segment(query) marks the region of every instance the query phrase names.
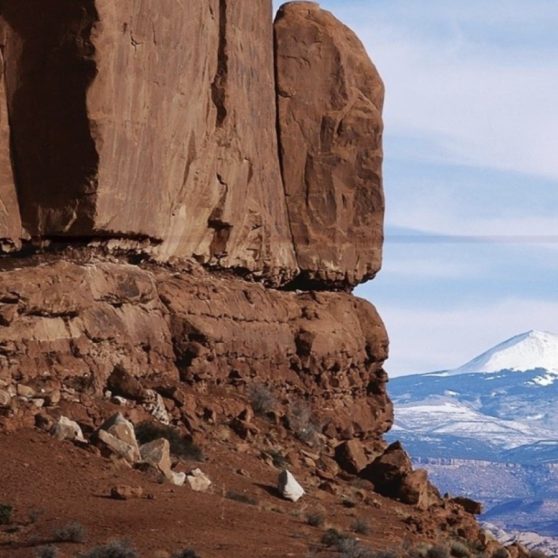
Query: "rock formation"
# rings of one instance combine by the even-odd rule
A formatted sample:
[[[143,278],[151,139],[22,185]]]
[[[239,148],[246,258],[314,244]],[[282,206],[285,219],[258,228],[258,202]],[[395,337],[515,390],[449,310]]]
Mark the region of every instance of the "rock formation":
[[[373,277],[381,267],[382,229],[384,209],[382,182],[382,115],[384,88],[380,76],[354,33],[313,2],[286,3],[278,13],[275,29],[280,146],[287,203],[298,265],[307,279],[354,284]]]
[[[284,443],[308,447],[289,462],[314,468],[310,486],[335,496],[338,479],[360,475],[378,492],[420,509],[437,508],[449,528],[478,533],[478,527],[458,504],[442,500],[420,471],[414,471],[402,448],[387,448],[381,436],[392,426],[393,408],[386,392],[388,337],[375,307],[350,293],[355,285],[374,276],[381,266],[383,200],[381,175],[383,83],[356,36],[327,12],[310,2],[292,2],[280,9],[273,29],[271,0],[118,0],[0,0],[0,251],[11,252],[0,257],[0,431],[31,425],[51,431],[63,416],[76,420],[90,442],[88,451],[122,455],[133,465],[142,457],[180,486],[187,475],[172,471],[169,444],[164,435],[137,448],[132,422],[105,423],[108,405],[118,405],[126,415],[174,427],[184,439],[198,433],[242,439],[244,453],[252,440],[268,443],[272,434]],[[256,391],[266,394],[266,405],[246,405]]]
[[[21,237],[16,191],[25,230],[36,239],[113,239],[111,246],[141,249],[164,261],[174,256],[192,257],[212,267],[233,268],[279,285],[295,279],[314,279],[326,285],[349,286],[373,276],[380,266],[383,203],[381,184],[381,110],[383,91],[381,80],[356,37],[329,14],[305,3],[288,5],[280,14],[276,24],[276,68],[274,64],[271,3],[267,0],[254,0],[249,3],[224,0],[192,0],[187,9],[169,0],[154,4],[133,0],[115,3],[107,1],[3,0],[0,23],[4,61],[0,89],[0,149],[1,187],[0,237],[15,243]],[[305,48],[317,36],[323,36],[327,49]],[[310,70],[299,71],[302,55],[309,57]],[[337,75],[330,84],[320,76]],[[280,111],[277,119],[276,90],[279,94]]]
[[[22,235],[21,224],[16,192],[14,179],[10,159],[10,129],[8,119],[6,91],[4,76],[4,61],[1,47],[0,49],[0,252],[13,250],[20,247],[20,239]],[[0,35],[0,47],[3,42]]]

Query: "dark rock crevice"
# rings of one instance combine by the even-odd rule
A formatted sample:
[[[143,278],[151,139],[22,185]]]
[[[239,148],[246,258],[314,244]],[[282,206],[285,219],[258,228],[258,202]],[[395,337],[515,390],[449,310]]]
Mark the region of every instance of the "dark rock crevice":
[[[212,100],[217,110],[216,121],[216,127],[221,128],[227,116],[226,97],[227,94],[226,89],[228,74],[227,28],[227,0],[219,0],[219,33],[217,57],[217,70],[211,87],[212,91]]]
[[[12,155],[19,203],[24,227],[33,235],[57,234],[63,236],[74,234],[87,234],[93,227],[97,183],[95,177],[98,164],[98,157],[86,110],[86,92],[96,75],[95,50],[90,38],[99,17],[93,0],[5,0],[2,5],[3,31],[10,39],[5,47],[6,62],[5,72],[9,114],[12,136]]]

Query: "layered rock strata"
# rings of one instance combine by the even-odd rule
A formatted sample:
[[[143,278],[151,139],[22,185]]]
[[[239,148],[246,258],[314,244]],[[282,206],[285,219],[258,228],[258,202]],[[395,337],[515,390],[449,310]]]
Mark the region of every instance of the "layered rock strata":
[[[276,396],[302,402],[317,413],[320,424],[333,435],[349,438],[355,435],[376,438],[388,429],[392,420],[392,407],[385,390],[386,375],[381,366],[387,356],[387,336],[382,322],[372,304],[344,293],[281,292],[229,276],[215,277],[198,267],[191,268],[188,273],[168,270],[164,268],[141,269],[134,265],[103,262],[84,264],[55,260],[51,263],[3,272],[0,276],[0,376],[8,381],[28,382],[46,375],[71,381],[80,378],[85,390],[101,396],[113,371],[122,369],[132,376],[171,381],[180,379],[195,390],[228,385],[247,387],[257,384],[266,385]]]

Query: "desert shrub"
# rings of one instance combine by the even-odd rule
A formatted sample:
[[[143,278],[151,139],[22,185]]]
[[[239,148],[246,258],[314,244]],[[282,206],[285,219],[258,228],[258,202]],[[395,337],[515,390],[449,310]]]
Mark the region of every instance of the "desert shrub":
[[[534,550],[530,552],[529,557],[530,558],[548,558],[548,556],[543,552],[539,550]]]
[[[161,438],[166,438],[169,442],[171,453],[178,457],[198,461],[204,461],[203,453],[200,447],[195,444],[192,440],[182,435],[177,429],[170,426],[149,421],[145,421],[137,425],[135,429],[137,439],[140,444],[145,444]]]
[[[427,558],[449,558],[450,556],[449,552],[447,548],[443,546],[434,546],[427,551]]]
[[[228,491],[226,494],[226,498],[235,501],[251,505],[257,505],[258,501],[254,498],[246,494],[241,493],[233,491]]]
[[[325,522],[325,518],[322,513],[317,512],[313,512],[315,513],[310,513],[306,516],[306,520],[308,524],[314,527],[319,527],[323,526]]]
[[[200,558],[198,554],[192,549],[186,549],[174,554],[172,558]]]
[[[58,549],[54,546],[48,545],[50,546],[40,547],[35,553],[35,558],[58,558],[59,554],[58,553]]]
[[[11,523],[12,518],[13,508],[11,505],[7,504],[0,504],[0,525],[7,525]]]
[[[495,551],[492,555],[492,558],[510,558],[510,555],[508,551],[504,548],[499,548],[499,549]]]
[[[273,410],[277,402],[276,398],[269,388],[263,384],[257,383],[250,386],[248,394],[252,408],[257,415],[264,415]]]
[[[450,551],[451,555],[457,558],[468,558],[472,555],[469,549],[466,545],[459,541],[454,541],[451,545]]]
[[[410,548],[406,545],[406,551],[409,558],[427,558],[429,549],[430,550],[431,546],[425,543],[419,543],[419,544]]]
[[[325,546],[338,548],[339,544],[343,540],[347,537],[334,528],[330,528],[322,535],[321,541]]]
[[[288,462],[284,455],[278,450],[270,450],[265,453],[271,457],[273,465],[278,469],[282,469],[287,468]]]
[[[374,556],[369,550],[365,548],[361,545],[355,540],[350,538],[344,538],[339,543],[337,547],[340,552],[342,558],[374,558]]]
[[[287,415],[287,425],[297,438],[306,443],[312,446],[316,441],[316,437],[320,430],[319,426],[312,414],[310,406],[304,401],[298,400],[290,405]]]
[[[57,529],[54,533],[54,539],[58,542],[67,542],[80,543],[85,540],[86,530],[80,523],[76,522],[72,522],[62,527]]]
[[[81,558],[139,558],[139,556],[135,549],[126,541],[113,541],[104,545],[93,548],[87,553],[81,556]]]
[[[399,558],[400,556],[401,555],[393,551],[378,551],[371,555],[372,558]]]
[[[351,528],[354,532],[358,534],[365,535],[369,533],[370,529],[368,525],[365,521],[360,519],[356,519],[352,524]]]
[[[356,507],[357,505],[357,503],[352,499],[348,497],[344,497],[341,502],[344,507],[349,508],[351,509]]]

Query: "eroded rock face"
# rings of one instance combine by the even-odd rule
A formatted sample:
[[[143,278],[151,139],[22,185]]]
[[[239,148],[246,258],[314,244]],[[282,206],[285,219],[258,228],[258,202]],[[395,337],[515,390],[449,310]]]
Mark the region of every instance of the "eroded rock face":
[[[152,3],[135,0],[4,0],[0,16],[2,49],[0,94],[0,239],[18,248],[22,224],[32,237],[113,239],[110,246],[145,251],[164,261],[176,256],[193,258],[212,267],[233,268],[278,286],[298,277],[302,285],[310,279],[322,287],[350,287],[374,275],[380,267],[383,207],[381,178],[382,82],[357,38],[330,14],[307,2],[289,4],[280,11],[275,26],[277,64],[274,68],[272,1],[190,0],[187,8],[170,0]]]
[[[275,24],[276,68],[279,114],[278,121],[283,174],[290,222],[298,264],[305,278],[322,282],[353,285],[374,276],[381,267],[384,203],[382,185],[382,111],[384,92],[382,80],[357,37],[331,14],[312,2],[289,2],[280,9]]]
[[[120,376],[128,377],[127,394],[131,394],[130,377],[156,377],[160,382],[179,379],[199,389],[209,386],[266,384],[278,397],[287,397],[308,406],[333,435],[349,438],[353,436],[376,437],[388,429],[392,420],[392,408],[385,389],[386,375],[382,367],[387,355],[387,336],[382,322],[372,305],[349,294],[329,292],[282,292],[229,276],[216,276],[197,266],[173,271],[159,267],[144,269],[132,265],[103,262],[75,263],[55,259],[50,263],[0,273],[0,308],[10,308],[12,317],[9,325],[0,328],[0,379],[31,379],[46,373],[62,379],[80,377],[87,388],[100,394]],[[137,397],[146,392],[137,388]]]
[[[0,251],[11,251],[19,248],[22,234],[20,216],[14,179],[10,157],[10,131],[8,118],[6,90],[4,79],[4,61],[2,50],[3,39],[0,31]]]
[[[152,3],[135,0],[6,0],[2,5],[2,27],[5,37],[6,79],[21,208],[25,225],[33,236],[104,236],[145,240],[163,259],[173,255],[193,256],[210,265],[241,268],[284,281],[297,273],[277,152],[271,1],[190,0],[187,6],[170,0]]]
[[[21,268],[0,273],[0,313],[11,317],[0,328],[0,377],[32,378],[47,373],[58,378],[79,377],[93,389],[101,390],[116,366],[123,366],[129,373],[140,376],[156,371],[163,376],[176,374],[172,342],[165,315],[166,310],[160,300],[153,279],[149,274],[134,266],[97,262],[85,266],[62,260],[56,260],[49,264],[25,266]]]

